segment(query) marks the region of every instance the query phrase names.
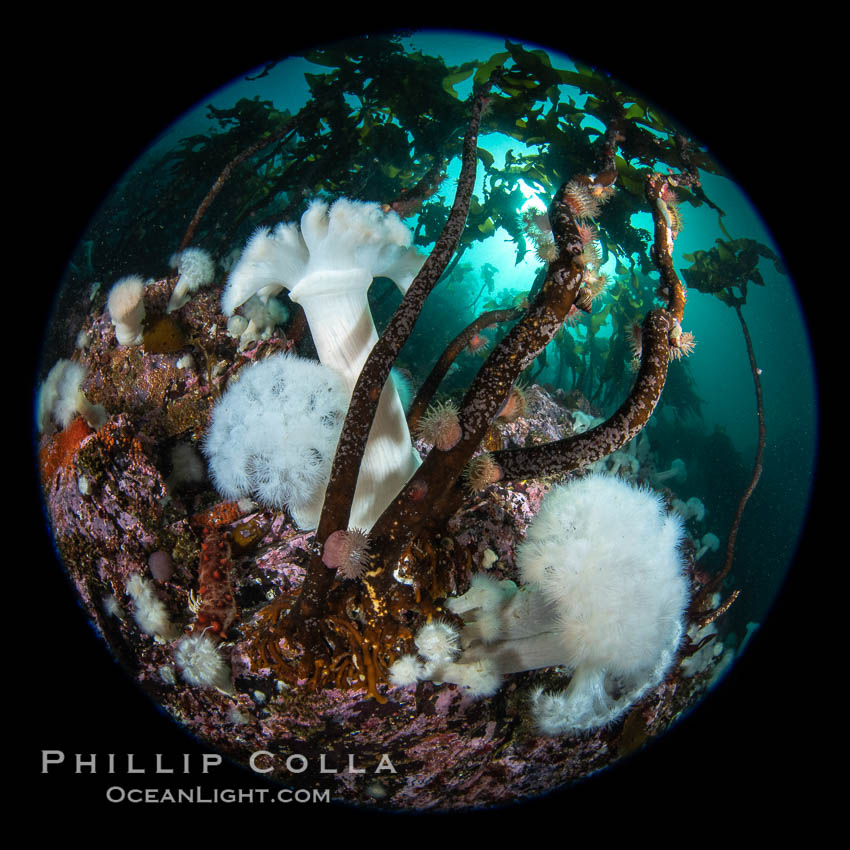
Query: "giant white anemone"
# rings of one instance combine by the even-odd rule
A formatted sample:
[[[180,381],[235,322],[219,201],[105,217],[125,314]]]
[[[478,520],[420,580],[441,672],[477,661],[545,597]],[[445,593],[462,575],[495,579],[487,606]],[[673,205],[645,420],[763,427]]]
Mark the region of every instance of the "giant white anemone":
[[[682,520],[675,512],[667,515],[662,498],[650,490],[634,487],[616,476],[592,475],[551,489],[516,556],[523,584],[520,588],[509,581],[497,582],[485,575],[475,576],[467,594],[448,600],[447,607],[465,621],[458,639],[461,653],[449,662],[422,666],[419,677],[463,685],[473,697],[494,694],[505,674],[548,667],[562,666],[572,675],[565,690],[554,693],[534,692],[530,703],[538,726],[544,734],[576,733],[594,729],[617,720],[669,671],[684,631],[684,613],[689,597],[679,548],[684,535]],[[396,684],[408,683],[401,675],[391,680]]]

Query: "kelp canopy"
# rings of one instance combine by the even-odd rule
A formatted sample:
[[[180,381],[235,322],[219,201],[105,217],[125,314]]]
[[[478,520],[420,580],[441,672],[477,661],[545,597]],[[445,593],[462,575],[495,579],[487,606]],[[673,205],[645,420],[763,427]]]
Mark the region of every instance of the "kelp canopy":
[[[555,67],[546,52],[506,40],[504,49],[480,61],[453,66],[440,58],[407,49],[400,34],[359,37],[302,52],[314,71],[305,75],[310,97],[295,114],[266,100],[242,98],[231,107],[207,106],[210,131],[185,137],[165,154],[149,154],[122,182],[105,205],[69,267],[71,290],[87,291],[93,278],[108,282],[141,269],[165,271],[168,257],[191,242],[222,262],[258,227],[298,219],[309,199],[346,197],[384,203],[414,223],[416,245],[431,246],[439,236],[454,186],[445,174],[455,175],[468,115],[467,97],[471,87],[485,82],[494,69],[502,68],[483,111],[477,156],[479,173],[458,248],[419,323],[426,329],[440,299],[451,297],[460,330],[483,310],[519,307],[544,283],[542,270],[515,292],[494,286],[495,267],[467,262],[468,249],[493,237],[513,244],[516,263],[535,258],[537,245],[520,211],[529,199],[522,189],[533,186],[542,208],[570,175],[593,172],[604,129],[616,118],[619,135],[616,162],[618,191],[594,220],[602,261],[617,260],[604,300],[587,321],[584,341],[565,329],[539,358],[531,375],[536,381],[549,364],[555,383],[581,391],[593,403],[609,411],[626,392],[632,377],[628,367],[630,330],[652,306],[656,281],[649,249],[653,235],[632,216],[647,209],[643,181],[651,170],[719,172],[707,151],[686,142],[675,122],[652,104],[603,72],[577,62],[574,70]],[[698,185],[677,187],[677,203],[714,206]],[[398,301],[372,305],[379,328]],[[476,291],[458,305],[453,281]],[[418,364],[402,354],[402,364],[419,380]],[[692,395],[678,406],[695,410],[699,401]],[[379,302],[383,291],[376,286],[370,297]],[[470,287],[471,274],[482,282]]]
[[[143,162],[117,190],[98,217],[110,227],[95,227],[73,261],[82,278],[93,262],[99,276],[110,280],[137,268],[160,268],[177,248],[203,199],[229,165],[228,177],[214,201],[214,213],[203,216],[190,240],[219,258],[241,244],[257,226],[298,219],[308,198],[320,195],[394,203],[402,214],[417,211],[403,201],[423,179],[432,188],[450,160],[457,157],[468,119],[465,97],[470,83],[481,84],[495,67],[504,67],[483,113],[478,155],[482,175],[472,199],[455,266],[467,248],[502,228],[515,243],[518,262],[532,249],[517,213],[526,200],[517,183],[521,178],[548,197],[571,175],[590,171],[594,165],[594,144],[615,116],[622,136],[616,158],[619,190],[596,221],[604,252],[613,252],[626,269],[652,272],[648,249],[652,234],[630,222],[632,214],[646,209],[642,174],[649,170],[698,168],[714,173],[719,170],[704,150],[685,145],[673,120],[599,70],[578,64],[575,71],[554,68],[546,52],[506,41],[504,50],[480,62],[451,66],[439,58],[405,50],[398,36],[364,36],[302,54],[317,70],[307,76],[311,98],[296,114],[278,110],[270,100],[243,99],[227,109],[208,105],[208,116],[217,125],[207,134],[190,136],[158,160]],[[445,219],[444,199],[434,196],[422,200],[416,227],[416,242],[424,246],[436,240]],[[679,201],[697,205],[711,202],[697,189],[679,189]],[[487,151],[490,138],[494,147],[515,139],[502,159]]]

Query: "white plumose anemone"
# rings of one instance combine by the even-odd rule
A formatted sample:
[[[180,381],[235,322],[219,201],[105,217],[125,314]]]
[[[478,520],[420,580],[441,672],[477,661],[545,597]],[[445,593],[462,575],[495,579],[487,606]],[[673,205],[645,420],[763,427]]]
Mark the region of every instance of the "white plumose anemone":
[[[203,445],[213,483],[221,495],[233,501],[248,496],[269,507],[287,508],[297,524],[304,529],[314,528],[318,522],[335,450],[348,400],[343,382],[335,372],[314,361],[279,353],[244,368],[216,405]]]
[[[465,621],[459,637],[460,654],[450,663],[426,666],[419,677],[462,684],[472,695],[485,696],[495,692],[503,675],[546,667],[563,666],[572,674],[567,689],[557,693],[534,692],[530,703],[540,731],[551,735],[587,731],[612,723],[661,680],[670,668],[682,636],[688,592],[679,548],[684,536],[681,518],[675,513],[668,515],[661,497],[649,490],[635,487],[615,476],[591,475],[550,490],[516,555],[523,583],[519,588],[510,581],[499,582],[483,574],[474,577],[468,594],[448,600],[447,607]]]
[[[233,689],[231,679],[231,669],[224,656],[216,639],[203,632],[193,633],[183,636],[175,645],[174,652],[175,661],[181,672],[182,677],[188,684],[198,687],[214,687],[225,693],[231,693]]]
[[[171,622],[167,608],[157,594],[151,581],[137,574],[133,574],[127,581],[125,590],[134,603],[133,617],[140,629],[147,634],[152,636],[161,641],[172,641],[180,634],[179,628]]]
[[[262,228],[253,234],[229,279],[221,300],[224,313],[229,316],[254,295],[265,301],[287,288],[292,301],[303,307],[321,363],[341,375],[350,396],[363,366],[378,337],[368,304],[367,291],[374,277],[382,276],[390,278],[405,293],[425,259],[411,247],[412,234],[395,213],[384,213],[378,205],[341,198],[331,206],[314,200],[302,217],[300,230],[295,224],[280,224],[271,231]],[[413,450],[402,406],[391,379],[383,389],[360,470],[349,524],[368,530],[419,466],[419,455]]]
[[[563,648],[561,661],[573,674],[568,688],[560,694],[537,694],[533,703],[541,730],[550,734],[592,729],[613,721],[649,689],[659,683],[670,667],[684,631],[684,613],[689,597],[679,548],[685,533],[679,516],[667,513],[662,498],[651,490],[634,487],[616,476],[592,475],[551,490],[516,557],[524,582],[535,585],[556,610],[556,633]]]
[[[40,433],[48,432],[56,425],[65,429],[78,413],[85,418],[90,427],[98,429],[105,423],[108,417],[105,408],[101,405],[94,405],[89,402],[82,391],[82,386],[87,374],[87,367],[78,362],[60,358],[53,366],[39,389],[37,400],[37,422]]]
[[[179,277],[169,301],[166,311],[170,313],[183,307],[189,300],[192,294],[202,287],[206,287],[213,281],[215,274],[215,263],[209,253],[202,249],[189,247],[172,257],[171,265],[179,270]]]
[[[144,294],[145,285],[141,277],[133,275],[121,278],[113,285],[108,296],[107,305],[119,345],[136,345],[141,344],[143,337],[142,323],[145,317]]]

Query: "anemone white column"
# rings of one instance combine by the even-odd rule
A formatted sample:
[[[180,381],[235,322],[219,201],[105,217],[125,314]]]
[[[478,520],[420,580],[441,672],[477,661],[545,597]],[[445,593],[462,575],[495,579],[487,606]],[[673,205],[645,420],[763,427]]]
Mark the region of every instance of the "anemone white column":
[[[362,268],[342,271],[321,271],[305,277],[290,291],[290,299],[303,307],[320,360],[343,377],[350,397],[368,355],[378,338],[368,303],[367,290],[372,281],[371,275]],[[397,393],[390,379],[383,389],[359,473],[349,526],[369,529],[419,466],[419,457],[413,449],[403,409]]]

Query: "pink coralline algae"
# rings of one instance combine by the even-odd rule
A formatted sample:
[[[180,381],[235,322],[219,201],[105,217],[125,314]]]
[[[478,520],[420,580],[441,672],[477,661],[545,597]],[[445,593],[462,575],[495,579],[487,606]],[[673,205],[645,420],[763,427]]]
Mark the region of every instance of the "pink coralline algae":
[[[146,355],[137,348],[115,347],[108,320],[93,318],[90,374],[86,389],[94,402],[120,397],[132,410],[112,417],[99,431],[84,435],[71,459],[55,470],[46,486],[49,514],[58,545],[81,596],[99,630],[119,657],[133,658],[137,681],[176,719],[215,748],[241,762],[260,749],[278,752],[280,743],[306,757],[312,768],[301,779],[329,789],[335,799],[368,801],[378,781],[384,804],[396,808],[461,808],[500,803],[534,795],[597,768],[661,730],[688,695],[673,682],[659,685],[666,698],[642,702],[658,706],[655,715],[643,708],[619,730],[601,730],[564,750],[562,741],[539,735],[528,717],[529,692],[560,680],[545,670],[515,675],[491,699],[473,700],[455,685],[425,682],[409,687],[378,686],[383,703],[349,682],[313,690],[308,680],[283,681],[272,666],[258,665],[253,639],[271,600],[283,617],[302,586],[314,535],[296,528],[283,512],[253,510],[250,503],[210,502],[207,487],[190,485],[169,493],[165,482],[170,470],[170,451],[160,451],[149,435],[191,442],[196,429],[206,424],[217,384],[206,370],[176,370],[179,353]],[[496,578],[516,579],[515,552],[548,489],[547,480],[495,480],[470,495],[427,555],[450,563],[448,593],[465,593],[469,575],[483,569]],[[232,687],[199,687],[178,666],[177,641],[165,643],[142,631],[129,615],[135,605],[125,589],[132,576],[149,576],[152,556],[170,559],[170,570],[156,573],[156,592],[176,633],[204,633],[217,638],[221,660],[232,673]],[[535,384],[525,389],[522,416],[493,426],[499,449],[558,440],[575,432],[576,412]],[[185,309],[189,324],[211,321],[215,308],[203,295]],[[358,765],[377,765],[380,754],[387,754],[396,772],[356,774],[347,770],[350,755]],[[179,379],[185,395],[178,413],[168,407],[162,368],[170,380]],[[270,659],[287,656],[292,650],[283,640],[267,648]],[[236,340],[221,336],[212,344],[236,352]],[[155,297],[167,303],[167,287],[154,284]],[[269,777],[287,780],[286,769],[277,764]],[[338,730],[356,731],[341,749]],[[245,363],[257,356],[255,348],[237,355]],[[270,339],[266,350],[279,350],[286,345]],[[338,773],[317,772],[321,755],[325,769]]]
[[[87,437],[72,466],[58,475],[48,494],[49,511],[60,548],[66,554],[75,583],[103,635],[122,657],[134,657],[139,682],[170,714],[216,749],[242,762],[259,749],[279,752],[280,743],[306,757],[311,766],[301,779],[329,789],[334,799],[369,801],[378,781],[385,804],[397,808],[463,808],[505,802],[536,794],[601,766],[627,745],[616,730],[602,730],[565,750],[561,741],[539,735],[525,714],[529,690],[549,682],[547,670],[517,675],[490,700],[474,701],[454,685],[423,682],[413,688],[386,687],[384,704],[368,698],[363,689],[337,686],[311,692],[304,682],[286,683],[251,661],[248,637],[255,615],[270,599],[294,599],[302,581],[313,534],[299,530],[280,512],[244,513],[226,502],[198,511],[198,503],[170,501],[151,446],[136,436],[128,418],[119,415],[101,433]],[[165,550],[173,555],[174,573],[158,582],[158,593],[178,630],[208,628],[221,638],[220,653],[233,672],[233,692],[192,686],[179,674],[173,648],[140,631],[131,617],[111,617],[107,600],[115,596],[119,612],[133,607],[124,589],[131,575],[146,575],[149,556]],[[443,544],[473,570],[481,569],[488,549],[497,556],[490,574],[515,578],[515,548],[538,509],[548,485],[531,481],[496,483],[477,496],[452,520]],[[535,386],[528,391],[528,416],[500,427],[504,439],[521,442],[537,431],[555,436],[570,432],[571,413]],[[660,714],[628,719],[640,743],[665,725],[678,699],[666,701]],[[230,553],[227,536],[249,526],[262,534],[247,553]],[[80,492],[78,477],[89,475],[99,497]],[[387,754],[395,771],[373,772],[381,754]],[[286,781],[288,775],[280,758],[270,776]],[[339,729],[358,731],[340,748]],[[349,772],[349,753],[366,774]],[[319,773],[321,755],[324,768],[338,773]]]

